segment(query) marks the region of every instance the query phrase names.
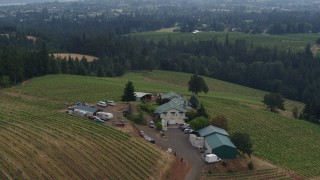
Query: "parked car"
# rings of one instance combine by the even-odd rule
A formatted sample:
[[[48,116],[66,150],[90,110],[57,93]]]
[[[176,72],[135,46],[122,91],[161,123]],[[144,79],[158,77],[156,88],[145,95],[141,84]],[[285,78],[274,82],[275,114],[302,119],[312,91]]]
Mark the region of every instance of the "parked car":
[[[108,106],[115,106],[115,102],[110,100],[106,100],[105,102],[106,102]]]
[[[180,124],[179,127],[180,129],[188,123],[182,123],[184,124]]]
[[[107,107],[109,105],[105,102],[103,101],[99,101],[98,100],[97,105],[103,107]]]
[[[101,119],[98,117],[97,116],[94,120],[95,122],[100,123],[104,123],[105,121]]]
[[[94,120],[98,117],[96,116],[89,116],[87,117],[91,120]]]
[[[194,132],[194,130],[190,128],[186,128],[184,131],[185,134],[190,134],[190,133]]]
[[[190,127],[190,125],[188,124],[186,124],[180,128],[182,129],[180,130],[184,131],[185,129]]]
[[[144,135],[144,131],[141,130],[139,133],[141,137],[144,137],[145,133]]]
[[[155,128],[155,123],[152,121],[150,121],[149,124],[149,128]]]

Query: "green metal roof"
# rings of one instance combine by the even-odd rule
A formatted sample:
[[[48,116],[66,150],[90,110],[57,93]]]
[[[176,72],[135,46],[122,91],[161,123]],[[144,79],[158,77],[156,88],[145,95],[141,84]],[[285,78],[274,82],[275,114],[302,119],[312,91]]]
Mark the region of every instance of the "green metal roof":
[[[92,107],[80,105],[78,105],[78,107],[77,105],[75,109],[81,110],[93,113],[97,111],[97,109]]]
[[[162,95],[161,94],[161,99],[172,99],[177,97],[181,97],[182,96],[178,94],[173,92],[169,92],[169,93]]]
[[[222,146],[228,146],[236,149],[235,145],[232,143],[228,136],[222,135],[218,133],[216,133],[205,137],[205,140],[212,149],[214,149],[218,148]]]
[[[224,129],[220,128],[210,125],[210,126],[205,127],[197,131],[200,135],[200,136],[205,137],[209,135],[217,133],[227,136],[229,136],[229,135]]]
[[[161,105],[156,108],[155,113],[160,114],[168,111],[172,109],[175,109],[182,112],[187,112],[187,109],[184,108],[178,104],[175,103],[170,101],[171,102],[166,103]]]

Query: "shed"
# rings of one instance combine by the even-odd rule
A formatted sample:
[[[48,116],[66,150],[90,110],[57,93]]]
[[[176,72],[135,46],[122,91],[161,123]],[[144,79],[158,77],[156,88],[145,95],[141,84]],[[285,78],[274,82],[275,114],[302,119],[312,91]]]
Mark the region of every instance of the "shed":
[[[231,141],[228,136],[227,136],[217,133],[213,134],[212,134],[205,137],[205,142],[206,152],[215,154],[222,159],[236,159],[237,153],[236,147],[235,146]]]
[[[229,135],[224,129],[210,125],[210,126],[205,127],[197,131],[198,132],[200,136],[204,137],[212,134],[217,133],[227,136],[229,136]]]
[[[85,116],[93,116],[98,110],[98,109],[91,107],[83,105],[77,105],[76,107],[75,105],[74,111],[79,110],[83,112],[86,112]]]
[[[149,100],[149,102],[152,98],[152,94],[150,93],[138,92],[134,92],[134,93],[136,97],[136,101],[140,101]]]

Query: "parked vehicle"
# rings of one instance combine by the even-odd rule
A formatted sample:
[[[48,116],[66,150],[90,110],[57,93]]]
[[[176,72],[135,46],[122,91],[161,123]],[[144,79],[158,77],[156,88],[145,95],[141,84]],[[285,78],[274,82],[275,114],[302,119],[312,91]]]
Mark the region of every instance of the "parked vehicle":
[[[94,120],[99,117],[96,116],[89,116],[87,117],[91,120]]]
[[[100,123],[104,123],[105,121],[98,117],[97,116],[94,120],[95,122]]]
[[[182,126],[181,129],[183,131],[187,128],[191,127],[190,126],[189,124],[186,124]]]
[[[185,134],[189,134],[195,131],[190,128],[186,128],[184,131]]]
[[[105,102],[103,101],[99,101],[98,100],[97,105],[103,107],[107,107],[109,105]]]
[[[180,129],[188,123],[182,123],[184,124],[180,124],[179,127]]]
[[[220,162],[222,160],[214,154],[206,154],[205,157],[205,162],[208,163]]]
[[[108,120],[113,118],[113,114],[112,113],[104,112],[98,112],[97,111],[96,116],[102,119],[103,120]]]
[[[152,121],[150,121],[149,124],[149,128],[155,128],[155,123]]]
[[[115,102],[110,100],[106,100],[105,102],[106,102],[108,106],[115,106]]]

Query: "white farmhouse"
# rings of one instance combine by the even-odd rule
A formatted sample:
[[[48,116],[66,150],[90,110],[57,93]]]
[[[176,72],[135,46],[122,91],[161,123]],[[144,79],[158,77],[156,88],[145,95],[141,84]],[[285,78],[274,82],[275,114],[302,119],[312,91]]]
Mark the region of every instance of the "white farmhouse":
[[[185,123],[185,119],[186,119],[185,113],[191,109],[190,105],[189,107],[189,102],[181,97],[175,97],[168,102],[157,107],[155,111],[155,115],[162,119],[163,130],[167,130],[167,126],[170,125],[177,124],[181,124]]]

